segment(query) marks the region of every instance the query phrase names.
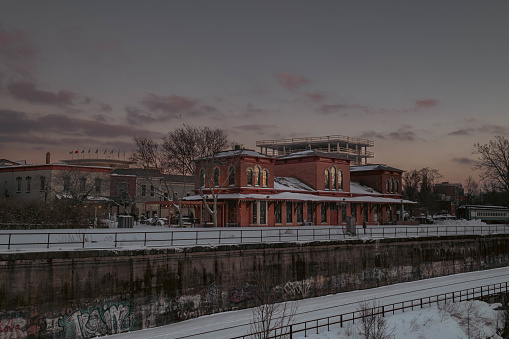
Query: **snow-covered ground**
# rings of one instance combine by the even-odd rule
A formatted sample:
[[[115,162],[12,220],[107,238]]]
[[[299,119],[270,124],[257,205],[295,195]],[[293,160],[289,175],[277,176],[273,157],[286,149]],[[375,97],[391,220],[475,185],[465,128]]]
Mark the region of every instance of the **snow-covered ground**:
[[[509,281],[509,267],[490,270],[466,273],[393,285],[365,290],[360,290],[298,301],[298,306],[295,323],[308,321],[357,311],[361,302],[376,300],[377,305],[385,305],[493,284]],[[474,319],[476,325],[471,325],[470,334],[482,331],[486,336],[469,336],[473,338],[499,337],[492,335],[498,327],[503,326],[500,317],[501,313],[493,312],[493,308],[500,305],[491,306],[480,302],[469,303],[463,302],[453,307],[432,307],[397,313],[387,317],[388,327],[394,329],[395,338],[469,338],[466,332],[465,318],[469,313]],[[220,313],[201,317],[165,326],[112,336],[113,338],[130,339],[145,338],[149,339],[200,338],[231,338],[247,334],[252,318],[252,310],[247,309],[237,311]],[[337,325],[331,326],[329,332],[323,326],[316,335],[316,330],[306,332],[306,338],[362,338],[355,329],[360,322],[356,321],[355,325],[344,324],[343,329]],[[293,338],[305,337],[304,332],[298,332]],[[467,307],[470,313],[463,311]]]
[[[353,239],[385,238],[446,235],[509,233],[509,225],[487,225],[479,221],[452,220],[444,221],[439,224],[411,226],[369,226],[365,229],[358,227],[356,236],[346,235],[344,227],[338,226],[304,226],[282,227],[244,227],[222,228],[171,228],[159,226],[150,226],[138,224],[133,228],[127,228],[55,230],[0,230],[0,252],[25,251],[52,251],[82,249],[128,249],[201,246],[212,246],[243,243],[278,242],[302,242]]]

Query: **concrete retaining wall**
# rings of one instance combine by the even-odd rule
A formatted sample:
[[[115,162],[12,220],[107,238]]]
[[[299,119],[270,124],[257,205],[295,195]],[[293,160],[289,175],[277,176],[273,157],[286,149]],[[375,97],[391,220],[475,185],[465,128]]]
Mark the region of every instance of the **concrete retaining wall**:
[[[171,323],[207,314],[254,306],[263,288],[277,289],[288,298],[298,299],[464,272],[500,267],[509,265],[509,235],[438,237],[368,241],[317,242],[301,244],[264,244],[170,249],[52,252],[0,254],[0,338],[83,338],[129,331]]]

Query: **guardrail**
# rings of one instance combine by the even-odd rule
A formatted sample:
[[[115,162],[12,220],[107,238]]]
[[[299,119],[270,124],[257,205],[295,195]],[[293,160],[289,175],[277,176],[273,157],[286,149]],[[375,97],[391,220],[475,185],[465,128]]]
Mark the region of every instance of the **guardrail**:
[[[259,243],[318,241],[357,239],[432,236],[449,236],[453,235],[509,233],[509,225],[462,226],[381,226],[362,228],[357,228],[357,235],[353,236],[345,233],[346,229],[342,226],[322,227],[318,226],[286,228],[275,227],[251,228],[240,229],[236,228],[192,229],[167,229],[163,231],[132,231],[125,229],[118,232],[107,232],[87,231],[66,233],[60,232],[18,232],[0,233],[0,250],[27,250],[41,248],[50,249],[69,249],[78,248],[99,249],[129,246],[162,247]]]
[[[391,304],[375,306],[362,311],[361,310],[311,320],[274,328],[268,336],[262,336],[267,339],[274,338],[293,338],[293,335],[303,332],[305,337],[309,334],[319,334],[319,330],[326,327],[330,332],[330,326],[339,324],[341,328],[346,323],[350,322],[355,323],[355,320],[359,320],[365,317],[390,314],[394,314],[401,311],[403,312],[407,309],[421,308],[437,304],[451,302],[458,302],[472,300],[508,292],[509,281],[506,282],[482,286],[464,290],[435,295]],[[264,332],[256,332],[232,338],[237,339],[258,338]]]

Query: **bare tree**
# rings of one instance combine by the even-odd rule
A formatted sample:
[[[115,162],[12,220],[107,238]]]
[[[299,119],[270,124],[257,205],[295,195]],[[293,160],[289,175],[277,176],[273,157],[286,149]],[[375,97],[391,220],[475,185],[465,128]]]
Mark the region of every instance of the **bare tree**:
[[[473,153],[479,155],[479,162],[475,165],[475,169],[481,170],[480,176],[482,180],[490,181],[495,183],[497,188],[501,191],[509,192],[509,140],[502,136],[495,136],[495,139],[486,144],[482,145],[478,143],[473,146],[477,149]]]
[[[393,338],[394,328],[389,328],[386,319],[383,314],[381,307],[376,300],[372,300],[371,302],[367,301],[360,302],[357,311],[361,318],[361,328],[364,335],[366,339],[388,339]]]
[[[479,195],[479,183],[470,176],[466,179],[465,184],[465,194],[466,198],[465,200],[465,204],[472,204],[475,202]]]
[[[252,320],[250,324],[249,336],[253,339],[280,338],[289,338],[290,330],[290,325],[294,322],[298,307],[298,301],[287,301],[284,295],[284,290],[270,287],[268,276],[262,276],[262,287],[258,299],[259,305],[252,309]]]
[[[217,227],[217,199],[224,186],[228,181],[228,176],[220,181],[215,172],[215,168],[219,165],[223,166],[226,164],[228,169],[229,168],[239,162],[241,150],[236,151],[228,156],[218,155],[219,152],[225,150],[231,143],[222,129],[211,129],[207,127],[197,127],[185,126],[169,133],[163,140],[162,148],[166,158],[171,167],[177,171],[181,170],[183,174],[194,175],[195,179],[195,185],[203,201],[203,205],[212,217],[214,227]],[[209,196],[213,201],[212,209],[207,202]]]
[[[196,174],[196,159],[214,158],[216,153],[225,149],[231,143],[222,129],[211,129],[208,127],[194,127],[186,125],[182,128],[175,129],[166,136],[162,138],[161,143],[146,137],[137,137],[133,138],[137,148],[131,159],[145,168],[151,168],[159,170],[164,174],[170,174],[193,175],[196,183],[195,187],[199,187],[199,178]],[[200,188],[200,194],[204,200],[204,206],[214,218],[214,226],[217,226],[217,199],[215,200],[213,208],[210,208],[206,202],[206,196]],[[174,194],[173,197],[177,196],[177,205],[176,207],[179,212],[179,225],[183,225],[182,215],[181,211],[183,194],[179,196]],[[166,192],[177,192],[171,180],[164,180],[163,183]],[[216,190],[211,194],[217,198]],[[186,181],[184,181],[184,193],[186,190]],[[208,181],[209,177],[207,174],[206,178]]]
[[[426,167],[419,170],[412,170],[408,171],[403,174],[403,181],[405,196],[410,200],[417,201],[419,202],[419,206],[425,208],[429,213],[433,214],[437,211],[438,205],[438,200],[434,192],[434,187],[443,176],[442,176],[438,170]]]

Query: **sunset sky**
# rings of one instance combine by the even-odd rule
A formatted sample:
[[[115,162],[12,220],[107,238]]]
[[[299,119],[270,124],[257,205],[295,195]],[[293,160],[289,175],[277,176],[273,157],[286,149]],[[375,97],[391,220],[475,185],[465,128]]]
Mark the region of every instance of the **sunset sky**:
[[[375,142],[373,163],[382,163],[405,170],[429,167],[438,169],[447,181],[463,183],[469,175],[478,176],[472,169],[476,156],[472,154],[475,142],[486,143],[496,135],[509,136],[509,1],[210,1],[18,1],[0,0],[0,158],[44,164],[45,152],[51,152],[53,161],[70,158],[69,151],[98,151],[131,152],[133,136],[162,137],[169,131],[184,125],[205,126],[224,129],[232,140],[254,150],[256,140],[333,135],[367,138]]]

